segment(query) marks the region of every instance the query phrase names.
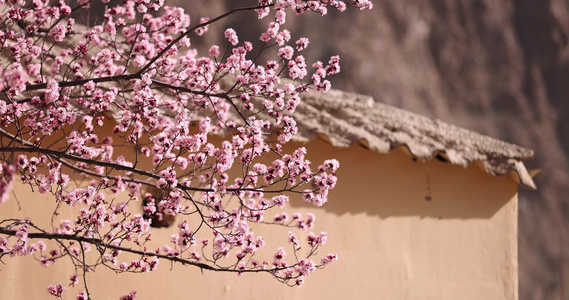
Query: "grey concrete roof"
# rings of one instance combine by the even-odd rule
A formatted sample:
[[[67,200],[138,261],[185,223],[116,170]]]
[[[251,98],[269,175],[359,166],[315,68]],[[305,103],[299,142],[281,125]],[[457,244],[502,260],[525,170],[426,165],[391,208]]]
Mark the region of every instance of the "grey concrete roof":
[[[386,153],[401,146],[406,147],[413,157],[423,160],[428,160],[437,157],[465,167],[479,161],[488,173],[498,176],[514,174],[520,185],[530,189],[536,189],[535,184],[521,160],[533,157],[533,151],[528,149],[448,124],[439,120],[423,116],[374,101],[373,97],[333,90],[325,93],[306,93],[295,114],[299,133],[294,137],[298,141],[307,141],[323,135],[333,146],[346,147],[358,143],[380,153]]]

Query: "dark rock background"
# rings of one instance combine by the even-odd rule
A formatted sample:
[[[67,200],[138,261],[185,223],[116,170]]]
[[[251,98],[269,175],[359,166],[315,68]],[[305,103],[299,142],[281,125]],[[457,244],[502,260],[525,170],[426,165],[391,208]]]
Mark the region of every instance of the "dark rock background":
[[[569,193],[568,155],[569,151],[569,56],[568,38],[569,28],[569,1],[446,1],[435,0],[430,1],[376,1],[374,11],[359,13],[353,11],[338,18],[335,24],[332,45],[339,51],[343,59],[343,77],[335,81],[334,87],[373,95],[377,100],[439,119],[536,150],[535,159],[527,164],[543,171],[535,178],[540,191],[521,190],[519,226],[520,299],[569,299],[569,243],[569,208],[566,197]]]
[[[350,10],[342,14],[332,10],[324,19],[314,13],[291,19],[287,25],[295,37],[306,36],[311,40],[306,61],[327,60],[330,55],[340,54],[343,73],[333,79],[333,88],[371,95],[379,101],[432,117],[536,150],[535,160],[527,162],[528,167],[543,169],[536,179],[539,191],[520,190],[519,228],[520,299],[569,299],[569,203],[566,198],[569,193],[568,153],[569,147],[569,0],[467,0],[463,1],[443,0],[376,0],[372,11]],[[240,13],[211,27],[205,37],[192,39],[193,44],[201,48],[214,42],[224,45],[223,30],[228,27],[234,27],[242,40],[257,41],[262,28],[253,13]],[[255,1],[216,0],[202,1],[173,0],[166,3],[186,7],[195,25],[202,16],[214,17],[237,6],[255,5]]]

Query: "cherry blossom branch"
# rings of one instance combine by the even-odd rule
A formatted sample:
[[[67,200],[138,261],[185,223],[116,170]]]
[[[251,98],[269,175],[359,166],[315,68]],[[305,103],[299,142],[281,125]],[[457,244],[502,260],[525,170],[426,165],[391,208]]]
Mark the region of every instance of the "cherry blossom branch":
[[[180,86],[178,86],[162,82],[158,80],[152,79],[152,83],[159,86],[178,91],[187,92],[187,93],[200,95],[212,97],[216,97],[228,99],[228,94],[227,92],[219,93],[208,93],[203,91],[199,91]]]
[[[166,259],[170,261],[191,265],[207,270],[216,271],[228,271],[223,269],[219,269],[205,264],[187,260],[181,258],[158,254],[152,252],[139,250],[120,246],[117,246],[107,243],[100,239],[74,235],[52,233],[42,232],[37,233],[27,233],[28,238],[37,239],[60,240],[64,240],[82,242],[111,249],[118,250],[143,256],[155,257]],[[0,234],[11,236],[17,236],[17,230],[8,229],[4,227],[0,227]],[[263,271],[265,270],[258,270],[255,272]],[[229,270],[229,272],[234,272],[233,270]]]
[[[162,179],[160,175],[139,169],[114,163],[101,161],[93,159],[88,159],[69,154],[63,151],[59,151],[46,148],[32,147],[0,147],[0,152],[19,153],[17,152],[28,153],[40,153],[55,157],[68,159],[97,166],[107,167],[111,169],[129,172],[155,179]],[[270,190],[267,190],[262,187],[257,188],[239,187],[237,188],[227,188],[226,191],[231,192],[245,191],[250,192],[275,193],[279,194],[286,192],[295,192],[302,193],[291,188],[286,188]],[[216,189],[210,188],[189,187],[185,186],[178,186],[179,189],[186,191],[209,192],[216,192]],[[122,180],[145,184],[149,184],[139,180],[124,178]],[[74,168],[78,171],[82,172],[85,170]],[[110,178],[108,176],[98,175],[102,177]],[[0,129],[0,133],[5,133],[4,131]],[[95,175],[95,173],[88,173],[91,175]]]
[[[143,73],[147,70],[160,58],[170,49],[182,39],[192,33],[196,31],[197,29],[202,28],[216,22],[233,14],[237,12],[244,11],[248,11],[258,9],[262,9],[262,8],[274,6],[274,4],[268,4],[266,5],[261,5],[249,7],[245,7],[237,8],[231,10],[219,16],[205,22],[199,24],[189,29],[184,33],[180,35],[176,38],[163,49],[152,59],[141,69],[139,70],[139,74]]]
[[[66,81],[58,82],[58,87],[70,87],[82,85],[92,81],[95,83],[101,83],[115,81],[135,79],[140,79],[141,75],[137,73],[135,74],[127,74],[111,76],[90,78],[70,81]],[[38,84],[34,84],[26,85],[26,91],[30,91],[46,89],[49,83],[40,83]]]
[[[91,81],[95,83],[102,83],[116,81],[136,79],[141,79],[142,76],[139,72],[134,74],[125,74],[112,76],[100,77],[96,77],[77,80],[68,81],[64,81],[58,82],[58,87],[68,87],[79,86],[87,83]],[[193,94],[216,97],[220,97],[222,98],[227,97],[227,93],[216,93],[212,94],[201,91],[189,89],[185,87],[180,86],[176,86],[162,82],[158,80],[153,79],[152,82],[157,85],[161,86],[175,90],[186,92]],[[46,89],[48,84],[49,83],[40,83],[36,84],[30,84],[26,86],[26,91],[32,91]]]
[[[93,245],[104,248],[122,251],[123,252],[135,254],[144,257],[155,257],[184,265],[190,265],[205,270],[221,272],[238,273],[255,273],[264,272],[274,274],[274,272],[284,270],[290,268],[294,268],[297,264],[285,267],[276,267],[268,269],[252,269],[240,270],[213,266],[206,264],[193,261],[179,257],[161,254],[151,251],[146,251],[120,246],[113,245],[98,238],[94,238],[76,235],[63,234],[44,232],[27,232],[27,238],[34,239],[41,239],[63,241],[74,241]],[[18,235],[18,230],[13,230],[6,227],[0,227],[0,234],[17,237]],[[31,222],[22,220],[17,220],[21,223],[31,225]],[[37,228],[34,224],[33,227]]]
[[[309,43],[305,37],[295,41],[284,25],[289,11],[296,14],[312,11],[324,15],[330,6],[342,11],[349,5],[368,9],[372,4],[368,0],[336,1],[259,1],[259,5],[235,9],[191,27],[189,15],[180,8],[163,6],[163,1],[126,1],[106,8],[104,18],[87,29],[79,30],[71,13],[76,11],[63,2],[35,1],[32,5],[12,0],[0,18],[0,44],[4,59],[0,69],[0,205],[9,199],[13,183],[19,181],[37,192],[48,195],[56,204],[51,216],[52,233],[42,230],[28,220],[6,219],[0,222],[0,258],[15,255],[30,255],[46,266],[68,255],[75,268],[71,278],[73,287],[82,271],[84,290],[77,293],[77,299],[89,299],[86,272],[104,266],[117,272],[139,272],[155,270],[159,259],[209,270],[242,273],[267,272],[286,285],[302,285],[305,276],[336,259],[334,254],[325,255],[319,264],[312,261],[320,245],[326,242],[326,234],[307,234],[303,251],[295,234],[288,233],[294,256],[288,263],[285,259],[285,247],[281,247],[270,262],[254,260],[266,254],[263,237],[254,234],[258,225],[274,224],[304,231],[313,228],[315,216],[283,212],[290,195],[300,195],[304,201],[320,206],[327,200],[328,193],[336,184],[337,160],[327,160],[316,166],[306,159],[306,149],[301,147],[287,154],[282,147],[298,132],[293,113],[301,101],[301,94],[309,89],[325,91],[331,87],[327,77],[339,71],[339,58],[333,56],[328,63],[316,62],[312,74],[301,53]],[[262,46],[254,54],[252,42],[240,42],[235,30],[229,28],[223,33],[228,45],[222,55],[217,45],[211,45],[207,56],[200,56],[190,47],[190,34],[203,35],[209,25],[237,12],[255,10],[258,17],[271,19],[261,36]],[[169,226],[176,222],[166,245],[153,251],[147,249],[152,223],[170,217]],[[272,47],[278,47],[275,59],[260,64],[261,53]],[[137,255],[140,259],[115,265],[121,252]],[[48,292],[61,300],[65,286],[49,285]],[[46,244],[41,239],[52,240],[56,246],[46,254]],[[220,143],[209,136],[229,131]],[[88,254],[93,245],[98,255],[93,262]],[[267,214],[274,210],[280,210],[272,219]],[[131,292],[126,298],[131,299],[137,293]],[[38,242],[28,245],[28,238]],[[75,207],[68,211],[63,206]]]

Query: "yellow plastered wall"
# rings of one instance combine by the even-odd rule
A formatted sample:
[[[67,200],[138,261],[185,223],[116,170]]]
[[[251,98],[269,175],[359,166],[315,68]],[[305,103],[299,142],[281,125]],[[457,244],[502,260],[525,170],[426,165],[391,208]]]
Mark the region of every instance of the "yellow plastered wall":
[[[299,201],[292,201],[289,210],[293,212],[314,212],[316,216],[315,232],[325,231],[329,233],[328,243],[320,249],[320,256],[330,252],[338,253],[339,260],[309,276],[302,288],[291,288],[279,283],[268,274],[249,274],[242,276],[205,271],[162,261],[157,271],[146,274],[117,274],[101,268],[87,276],[93,299],[116,299],[132,290],[139,291],[139,299],[500,299],[517,299],[517,185],[508,177],[492,177],[477,166],[462,167],[434,160],[426,162],[415,161],[399,149],[387,154],[379,154],[356,145],[349,148],[336,148],[319,139],[306,144],[290,144],[288,150],[302,145],[306,146],[315,167],[326,158],[337,158],[341,164],[338,174],[338,185],[331,193],[328,203],[319,209]],[[42,299],[51,297],[45,292],[48,284],[61,282],[66,285],[73,269],[70,264],[62,262],[47,268],[28,258],[6,258],[0,266],[0,299]],[[28,188],[17,184],[14,191],[16,196],[0,207],[0,219],[14,215],[43,218],[42,222],[49,225],[49,211],[53,209],[52,200],[30,192]],[[268,251],[274,253],[279,245],[286,244],[288,229],[263,226],[254,232],[266,237]],[[168,240],[172,232],[167,229],[155,229],[154,242],[160,244],[160,240]],[[65,299],[74,299],[78,289],[68,288]],[[277,211],[266,216],[270,219]]]

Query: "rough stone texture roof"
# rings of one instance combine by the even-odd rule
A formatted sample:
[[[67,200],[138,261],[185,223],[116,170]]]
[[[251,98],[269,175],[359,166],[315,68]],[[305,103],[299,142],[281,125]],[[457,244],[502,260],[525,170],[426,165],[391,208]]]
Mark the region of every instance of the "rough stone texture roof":
[[[536,189],[535,184],[521,160],[533,157],[533,151],[528,149],[483,135],[424,116],[376,102],[372,97],[334,90],[324,93],[306,93],[295,114],[299,132],[294,138],[298,141],[307,141],[322,135],[334,146],[345,147],[358,143],[380,153],[385,153],[402,146],[406,147],[412,156],[422,160],[428,160],[437,157],[465,167],[476,162],[481,162],[488,173],[499,176],[514,173],[522,186],[531,189]]]

